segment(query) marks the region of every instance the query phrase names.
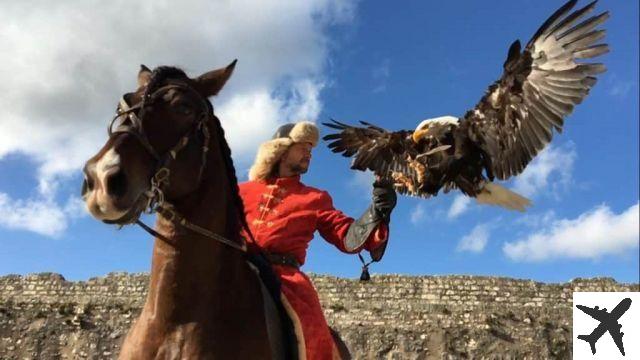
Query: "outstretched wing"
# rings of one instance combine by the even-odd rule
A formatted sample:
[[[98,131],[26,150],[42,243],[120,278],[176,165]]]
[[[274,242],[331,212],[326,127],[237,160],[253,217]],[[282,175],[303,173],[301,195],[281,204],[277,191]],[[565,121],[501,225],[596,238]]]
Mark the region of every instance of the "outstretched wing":
[[[330,134],[323,137],[324,141],[330,141],[328,146],[334,153],[340,153],[346,157],[353,157],[351,168],[359,170],[370,170],[380,177],[394,180],[397,190],[401,193],[407,193],[411,195],[418,195],[417,190],[420,185],[421,176],[415,166],[415,158],[419,153],[410,137],[413,131],[405,130],[391,132],[366,122],[361,122],[364,127],[352,126],[333,120],[329,123],[322,123],[326,126],[339,131],[338,133]]]
[[[580,63],[576,60],[592,58],[608,52],[607,44],[594,44],[605,36],[605,30],[594,29],[608,18],[608,11],[575,24],[593,9],[596,1],[570,14],[577,1],[571,0],[555,12],[537,31],[521,53],[519,40],[511,45],[501,78],[493,84],[473,110],[467,112],[459,128],[466,136],[489,155],[489,170],[500,179],[506,179],[522,172],[529,162],[551,141],[554,129],[558,132],[562,131],[564,118],[571,113],[575,105],[581,103],[596,82],[594,75],[605,71],[605,66],[597,63]]]

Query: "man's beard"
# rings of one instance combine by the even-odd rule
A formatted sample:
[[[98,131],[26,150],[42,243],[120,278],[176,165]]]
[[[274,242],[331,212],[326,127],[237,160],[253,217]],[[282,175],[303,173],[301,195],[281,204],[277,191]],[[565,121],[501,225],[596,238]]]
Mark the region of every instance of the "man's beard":
[[[298,163],[299,164],[292,164],[289,166],[289,170],[293,173],[297,175],[303,174],[307,172],[308,170],[308,162],[307,165],[302,165]]]

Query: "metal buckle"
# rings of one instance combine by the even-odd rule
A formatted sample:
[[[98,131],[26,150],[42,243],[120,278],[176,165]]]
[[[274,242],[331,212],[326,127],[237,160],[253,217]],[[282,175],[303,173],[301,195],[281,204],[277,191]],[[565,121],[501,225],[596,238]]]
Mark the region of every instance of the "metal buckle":
[[[155,173],[151,181],[152,181],[152,185],[154,185],[158,187],[163,183],[168,182],[170,171],[167,167],[162,167]]]

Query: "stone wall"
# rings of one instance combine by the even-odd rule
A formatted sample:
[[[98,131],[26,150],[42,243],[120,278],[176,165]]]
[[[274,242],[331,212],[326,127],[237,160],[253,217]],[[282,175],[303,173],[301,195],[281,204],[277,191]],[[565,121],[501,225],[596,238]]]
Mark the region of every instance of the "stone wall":
[[[609,278],[577,279],[565,284],[549,284],[505,278],[462,276],[430,276],[414,277],[390,275],[374,276],[371,282],[364,283],[354,280],[311,275],[318,290],[329,323],[340,332],[357,359],[498,358],[506,359],[571,358],[572,335],[571,326],[572,291],[639,291],[638,284],[619,284]],[[147,274],[127,274],[117,273],[83,282],[69,282],[57,274],[42,274],[23,276],[12,275],[0,277],[0,359],[111,359],[116,357],[121,342],[144,302],[148,278]]]

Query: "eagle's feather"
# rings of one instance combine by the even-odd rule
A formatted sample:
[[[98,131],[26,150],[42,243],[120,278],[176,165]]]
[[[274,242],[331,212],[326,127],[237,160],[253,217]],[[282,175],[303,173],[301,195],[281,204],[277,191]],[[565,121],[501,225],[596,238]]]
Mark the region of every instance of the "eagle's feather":
[[[371,124],[362,122],[365,127],[356,127],[335,121],[324,124],[340,132],[325,136],[331,150],[353,158],[352,169],[371,170],[379,176],[393,179],[399,192],[424,197],[435,195],[441,190],[446,191],[457,188],[467,195],[476,197],[481,193],[485,196],[494,177],[504,180],[521,173],[529,163],[552,139],[555,132],[562,132],[564,120],[587,95],[596,82],[596,75],[606,70],[603,64],[577,61],[583,59],[590,59],[609,52],[608,45],[596,43],[604,37],[605,30],[595,29],[609,17],[608,12],[583,19],[595,8],[595,1],[571,13],[578,0],[570,0],[543,23],[523,49],[519,41],[515,41],[509,48],[501,77],[489,87],[476,106],[467,112],[460,121],[425,121],[415,130],[428,128],[427,135],[417,143],[412,140],[413,132],[406,130],[391,132]]]

